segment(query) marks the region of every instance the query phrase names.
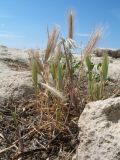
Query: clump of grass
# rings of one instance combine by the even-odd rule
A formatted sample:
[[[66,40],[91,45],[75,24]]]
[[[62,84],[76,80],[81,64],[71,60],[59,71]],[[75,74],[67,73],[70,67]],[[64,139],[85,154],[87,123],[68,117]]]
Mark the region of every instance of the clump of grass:
[[[101,66],[99,65],[98,69],[100,72],[100,81],[98,82],[96,81],[94,73],[93,74],[94,65],[91,61],[91,54],[93,49],[100,38],[102,30],[103,29],[99,28],[95,30],[83,51],[83,57],[80,61],[76,62],[72,54],[72,51],[77,48],[77,47],[73,39],[74,35],[74,15],[72,11],[70,11],[68,17],[68,34],[67,38],[64,38],[59,36],[59,32],[57,28],[54,28],[52,32],[51,32],[47,29],[48,36],[48,40],[47,45],[44,56],[40,59],[39,53],[32,53],[32,57],[30,54],[30,56],[32,67],[32,77],[36,95],[36,101],[37,105],[39,103],[37,97],[39,97],[39,92],[45,92],[48,98],[47,102],[48,112],[49,114],[50,107],[50,103],[51,97],[53,100],[55,96],[57,99],[57,104],[56,102],[54,110],[55,108],[56,117],[58,117],[58,109],[61,113],[59,114],[66,116],[62,118],[65,119],[65,124],[67,120],[72,108],[76,107],[76,109],[80,107],[79,105],[80,103],[80,99],[79,94],[80,96],[79,81],[81,84],[79,77],[76,76],[76,70],[80,70],[84,72],[83,67],[84,69],[84,61],[86,61],[86,63],[88,70],[88,83],[89,93],[91,100],[96,100],[102,98],[105,82],[105,77],[107,73],[107,57],[105,56]],[[63,112],[64,109],[61,108],[61,101],[63,105],[67,103],[67,111],[64,115]],[[43,80],[39,81],[38,81],[39,74]],[[38,86],[42,86],[39,89]],[[58,122],[58,118],[57,119]]]
[[[40,99],[38,98],[41,92],[43,92],[47,96],[46,103],[49,117],[51,117],[50,112],[50,106],[51,102],[49,101],[53,100],[54,102],[53,107],[54,105],[54,111],[53,118],[55,113],[55,118],[57,123],[59,122],[60,124],[60,120],[62,117],[62,126],[67,122],[69,118],[70,108],[74,106],[75,108],[75,105],[77,109],[77,85],[74,81],[75,72],[79,67],[80,62],[75,62],[73,59],[72,50],[75,46],[73,39],[73,29],[74,17],[72,12],[70,12],[68,18],[69,16],[68,26],[69,30],[68,31],[68,37],[67,39],[63,38],[58,39],[59,35],[59,32],[57,28],[54,28],[52,32],[50,33],[47,29],[48,35],[48,40],[47,45],[44,56],[41,59],[39,54],[37,53],[29,53],[30,61],[31,59],[32,70],[32,74],[33,84],[35,88],[36,98],[37,108],[39,108],[39,104]],[[41,81],[38,81],[39,77],[40,74],[41,79],[42,77]],[[42,114],[43,112],[44,108],[42,106]]]
[[[47,28],[48,40],[44,55],[40,58],[40,53],[36,52],[29,53],[30,58],[31,62],[33,84],[35,89],[36,100],[37,108],[40,113],[41,117],[39,125],[48,124],[44,129],[52,138],[60,133],[64,134],[67,133],[71,135],[74,129],[72,130],[71,126],[73,127],[75,125],[87,102],[100,99],[104,97],[104,90],[107,78],[108,70],[108,57],[105,53],[102,62],[97,65],[97,74],[94,70],[96,65],[92,63],[91,57],[93,50],[101,36],[102,30],[101,28],[97,28],[93,33],[90,38],[86,47],[82,51],[82,56],[80,60],[75,60],[75,59],[72,53],[74,49],[78,48],[74,40],[73,41],[74,35],[74,16],[73,12],[69,12],[68,19],[68,31],[67,38],[61,37],[60,36],[58,28],[54,28],[51,33]],[[87,73],[84,71],[87,66]],[[77,74],[80,73],[80,76]]]

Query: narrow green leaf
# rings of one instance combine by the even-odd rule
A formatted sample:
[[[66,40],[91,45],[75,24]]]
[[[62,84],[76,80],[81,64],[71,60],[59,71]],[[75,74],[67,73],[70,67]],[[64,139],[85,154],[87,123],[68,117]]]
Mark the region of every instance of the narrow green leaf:
[[[62,87],[63,83],[63,78],[64,74],[62,64],[59,63],[58,66],[58,83],[59,89],[62,89],[63,85]]]
[[[16,126],[17,124],[17,117],[15,112],[11,112],[13,120],[15,124]]]
[[[106,54],[103,55],[102,68],[103,80],[106,81],[107,80],[108,70],[108,65],[109,61],[108,63],[109,59],[108,61],[108,55]]]
[[[94,66],[94,65],[91,61],[90,57],[88,55],[86,58],[86,64],[89,72],[93,70]]]

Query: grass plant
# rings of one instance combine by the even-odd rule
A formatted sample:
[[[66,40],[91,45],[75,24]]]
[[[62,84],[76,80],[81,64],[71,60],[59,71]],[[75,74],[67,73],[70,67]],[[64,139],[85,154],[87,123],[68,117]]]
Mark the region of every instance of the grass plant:
[[[33,84],[35,88],[36,97],[36,101],[37,105],[39,103],[37,97],[39,97],[39,92],[45,92],[48,98],[47,102],[48,110],[50,110],[50,99],[56,97],[55,99],[57,98],[56,106],[54,112],[58,114],[58,111],[61,112],[60,115],[65,115],[62,113],[64,109],[62,111],[60,104],[64,102],[63,107],[66,102],[67,106],[67,110],[65,114],[67,118],[70,113],[70,110],[75,107],[78,108],[79,106],[80,100],[79,96],[80,90],[78,89],[79,87],[79,81],[81,84],[79,77],[76,76],[76,72],[77,70],[81,70],[81,72],[84,72],[85,63],[84,62],[85,60],[88,71],[88,83],[89,93],[91,100],[95,100],[99,99],[103,97],[103,92],[105,84],[105,80],[107,76],[108,66],[107,56],[103,56],[103,61],[98,67],[98,71],[100,72],[99,77],[100,75],[100,80],[101,81],[97,82],[93,70],[95,65],[92,63],[91,58],[91,54],[96,44],[100,38],[102,32],[102,28],[97,28],[93,33],[90,38],[87,45],[82,52],[82,59],[78,61],[75,61],[73,56],[72,54],[73,50],[77,48],[75,43],[73,39],[74,37],[74,15],[72,11],[70,11],[68,17],[68,34],[67,38],[61,37],[59,36],[59,32],[58,28],[54,28],[52,32],[50,33],[47,27],[48,40],[47,45],[44,56],[41,59],[39,53],[35,53],[29,54],[30,56],[32,67],[32,74]],[[38,75],[40,75],[42,79],[38,82]],[[38,86],[41,86],[42,90],[39,89]],[[66,123],[66,119],[64,116],[64,118]],[[58,117],[57,114],[56,117]]]

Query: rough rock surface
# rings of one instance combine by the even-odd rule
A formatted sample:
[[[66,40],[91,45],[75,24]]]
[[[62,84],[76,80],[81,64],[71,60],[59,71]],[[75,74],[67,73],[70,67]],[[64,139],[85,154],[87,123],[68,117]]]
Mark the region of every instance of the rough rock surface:
[[[27,53],[23,50],[11,49],[7,49],[9,48],[3,46],[1,47],[0,48],[0,106],[4,105],[4,102],[10,98],[11,96],[15,99],[16,99],[24,97],[24,98],[28,96],[29,94],[33,93],[33,90],[31,78],[31,74],[29,70],[24,66],[24,69],[20,69],[22,68],[23,68],[23,64],[26,64],[28,60]],[[21,65],[21,67],[20,68],[18,67],[17,66]],[[18,68],[16,69],[15,70],[16,66]]]
[[[81,116],[80,117],[78,125],[79,125],[80,131],[79,135],[80,143],[80,144],[77,151],[77,160],[120,160],[120,97],[116,98],[110,98],[106,100],[102,101],[90,102],[92,103],[87,104]]]
[[[12,60],[16,60],[22,62],[28,62],[28,55],[27,51],[26,51],[22,49],[8,48],[4,46],[0,46],[0,60],[11,59]]]

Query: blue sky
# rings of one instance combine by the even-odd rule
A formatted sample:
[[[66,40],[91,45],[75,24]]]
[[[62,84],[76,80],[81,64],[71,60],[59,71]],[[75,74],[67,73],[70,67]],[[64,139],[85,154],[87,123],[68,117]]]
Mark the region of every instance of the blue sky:
[[[25,48],[31,47],[38,48],[36,47],[44,48],[46,43],[47,37],[46,31],[47,25],[51,29],[54,25],[58,24],[61,30],[61,34],[65,36],[67,35],[67,14],[68,10],[72,9],[75,13],[75,31],[74,37],[79,45],[82,41],[84,45],[88,39],[90,34],[97,25],[101,25],[105,27],[104,33],[102,38],[99,43],[99,47],[112,48],[120,48],[120,0],[0,0],[0,44],[6,45],[10,47]]]

